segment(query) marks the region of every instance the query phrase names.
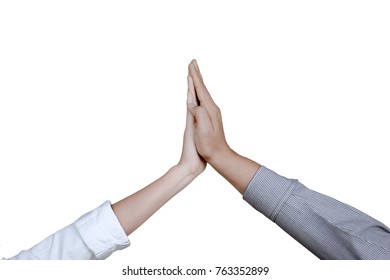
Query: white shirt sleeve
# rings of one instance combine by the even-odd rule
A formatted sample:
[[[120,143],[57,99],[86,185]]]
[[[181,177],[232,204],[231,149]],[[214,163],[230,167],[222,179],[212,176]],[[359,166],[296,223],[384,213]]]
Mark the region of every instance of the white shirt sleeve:
[[[111,207],[111,201],[106,201],[99,207],[83,215],[73,223],[49,236],[30,249],[22,251],[17,255],[9,259],[12,260],[45,260],[54,259],[52,260],[67,259],[80,260],[105,259],[117,250],[123,249],[131,245],[125,233]]]

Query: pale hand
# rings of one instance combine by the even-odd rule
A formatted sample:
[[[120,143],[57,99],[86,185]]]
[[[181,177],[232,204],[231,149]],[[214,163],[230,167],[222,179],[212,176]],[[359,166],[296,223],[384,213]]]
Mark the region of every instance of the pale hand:
[[[188,84],[187,99],[187,105],[186,126],[183,138],[183,143],[182,154],[178,165],[182,166],[187,169],[189,173],[195,177],[202,173],[206,167],[206,163],[204,159],[199,155],[197,149],[195,145],[195,119],[189,110],[196,105],[196,97],[193,83],[192,79],[189,75],[187,79]]]

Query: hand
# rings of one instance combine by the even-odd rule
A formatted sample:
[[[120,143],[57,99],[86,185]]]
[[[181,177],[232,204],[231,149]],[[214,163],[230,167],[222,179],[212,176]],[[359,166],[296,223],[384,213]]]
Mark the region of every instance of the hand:
[[[221,114],[220,110],[211,97],[204,83],[198,66],[196,60],[193,60],[189,66],[190,81],[189,84],[189,91],[198,97],[200,104],[193,104],[196,102],[190,102],[189,111],[195,118],[195,143],[198,153],[218,172],[224,177],[243,195],[251,179],[261,165],[253,161],[238,154],[231,149],[227,143],[225,138]]]
[[[181,158],[180,157],[179,165],[184,166],[188,171],[192,175],[197,176],[203,172],[206,167],[206,163],[204,159],[198,154],[195,144],[195,121],[194,117],[189,110],[196,105],[196,98],[195,91],[192,79],[189,75],[187,78],[188,85],[187,98],[187,107],[186,126],[183,139],[183,146]]]
[[[189,84],[190,92],[194,91],[200,102],[200,104],[192,103],[190,105],[189,110],[195,118],[195,142],[197,150],[202,157],[208,162],[212,162],[213,157],[230,151],[230,149],[225,138],[222,120],[221,112],[218,106],[214,102],[209,93],[204,83],[198,66],[196,60],[192,60],[189,66],[189,72],[191,80]]]

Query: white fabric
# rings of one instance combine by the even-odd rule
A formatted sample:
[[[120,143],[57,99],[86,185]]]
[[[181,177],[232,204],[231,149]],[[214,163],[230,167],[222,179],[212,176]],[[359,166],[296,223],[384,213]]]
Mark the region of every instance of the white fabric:
[[[47,260],[71,259],[78,260],[105,259],[115,251],[123,249],[131,245],[125,233],[111,207],[110,201],[106,201],[99,207],[83,215],[73,223],[49,236],[30,249],[22,251],[17,255],[9,259],[12,260]]]

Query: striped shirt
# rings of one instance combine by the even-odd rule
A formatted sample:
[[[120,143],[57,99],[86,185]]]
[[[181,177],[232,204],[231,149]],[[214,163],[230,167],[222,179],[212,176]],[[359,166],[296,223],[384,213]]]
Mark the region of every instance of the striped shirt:
[[[297,180],[288,179],[277,174],[263,165],[256,173],[244,193],[243,198],[257,210],[274,222],[290,235],[314,254],[321,259],[390,259],[390,229],[385,225],[364,213],[346,204],[307,188]]]

